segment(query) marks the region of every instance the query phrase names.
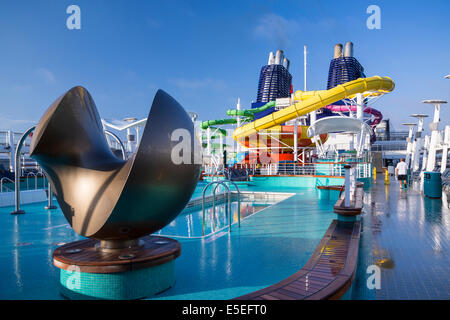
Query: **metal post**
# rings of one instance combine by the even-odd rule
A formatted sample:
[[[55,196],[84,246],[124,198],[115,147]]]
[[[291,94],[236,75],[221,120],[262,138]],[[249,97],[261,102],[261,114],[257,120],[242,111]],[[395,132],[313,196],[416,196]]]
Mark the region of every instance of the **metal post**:
[[[236,116],[236,128],[240,127],[241,125],[241,118],[240,116]],[[241,107],[240,98],[238,98],[238,102],[237,103],[236,108],[239,112],[241,109]],[[241,151],[241,146],[239,142],[236,142],[237,146],[237,152],[240,153]]]
[[[308,46],[304,45],[304,91],[306,91],[307,85],[307,47]]]
[[[15,210],[10,213],[13,214],[24,214],[25,212],[26,211],[20,209],[20,155],[21,149],[23,144],[25,140],[31,132],[35,130],[36,126],[33,126],[30,128],[22,135],[17,144],[15,152]]]
[[[294,174],[296,174],[296,164],[298,161],[298,125],[298,121],[296,118],[294,121]]]
[[[308,46],[304,45],[304,91],[307,91],[307,47]],[[316,111],[312,111],[310,114],[310,125],[313,125],[316,121]]]
[[[138,148],[140,143],[140,133],[139,126],[137,126],[135,127],[136,135],[135,141],[136,143],[136,148]]]
[[[350,205],[350,187],[351,189],[350,182],[350,170],[351,166],[349,165],[344,165],[345,173],[345,183],[344,187],[345,189],[344,195],[345,203],[345,207],[349,207]]]
[[[442,150],[441,167],[440,173],[444,173],[447,167],[448,149],[449,149],[450,139],[450,126],[446,126],[445,128],[444,135],[444,142]]]
[[[223,156],[223,136],[220,131],[216,131],[220,133],[219,141],[220,145],[219,146],[219,150],[220,156],[224,157]],[[226,159],[223,159],[222,163],[225,163]]]
[[[206,131],[207,137],[207,155],[210,156],[211,156],[211,130],[209,126]]]
[[[356,188],[356,167],[353,165],[350,170],[350,200],[352,200],[354,199],[354,195]]]
[[[358,93],[356,97],[357,101],[356,118],[361,120],[362,122],[363,118],[363,114],[364,102],[364,98],[362,93]]]
[[[9,157],[10,158],[9,165],[9,170],[12,172],[16,171],[15,170],[14,165],[15,167],[15,151],[14,138],[14,134],[12,130],[9,130],[7,133],[7,142],[10,148]]]
[[[44,207],[46,208],[44,209],[50,210],[57,209],[57,205],[56,207],[53,203],[53,193],[50,181],[48,183],[48,205]],[[45,175],[44,178],[45,180]]]

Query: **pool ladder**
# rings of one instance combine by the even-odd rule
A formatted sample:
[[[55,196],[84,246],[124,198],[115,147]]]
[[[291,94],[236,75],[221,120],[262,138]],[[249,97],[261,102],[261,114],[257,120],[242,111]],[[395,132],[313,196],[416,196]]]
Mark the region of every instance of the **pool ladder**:
[[[205,236],[205,193],[209,186],[216,184],[213,190],[213,217],[215,217],[215,207],[216,191],[219,185],[223,186],[227,189],[228,201],[228,214],[229,232],[231,232],[232,219],[231,214],[231,192],[229,187],[226,183],[230,183],[234,185],[238,193],[238,225],[240,228],[240,191],[237,185],[233,181],[229,180],[221,180],[219,181],[213,181],[209,183],[204,187],[202,197],[202,226],[203,236]],[[214,223],[213,226],[214,228]]]

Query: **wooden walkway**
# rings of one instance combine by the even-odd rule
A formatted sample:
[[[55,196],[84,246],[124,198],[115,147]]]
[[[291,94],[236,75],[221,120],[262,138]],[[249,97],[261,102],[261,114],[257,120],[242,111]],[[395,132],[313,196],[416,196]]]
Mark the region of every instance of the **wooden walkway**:
[[[356,269],[359,245],[360,229],[360,222],[345,222],[333,220],[324,236],[313,254],[303,268],[293,275],[278,283],[268,287],[234,299],[239,300],[307,300],[338,299],[342,297],[350,286],[353,280]]]

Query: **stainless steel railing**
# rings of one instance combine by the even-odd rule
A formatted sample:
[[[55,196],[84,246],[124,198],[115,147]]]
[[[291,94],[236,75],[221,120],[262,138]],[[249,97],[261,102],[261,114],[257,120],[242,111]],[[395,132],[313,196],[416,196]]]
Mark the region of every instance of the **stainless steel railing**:
[[[0,192],[4,192],[5,188],[6,190],[6,192],[12,192],[13,190],[5,186],[4,185],[4,181],[9,182],[7,183],[12,183],[14,186],[14,181],[6,177],[4,177],[0,179]]]
[[[240,191],[236,184],[232,181],[228,180],[221,180],[219,181],[213,181],[209,183],[204,187],[202,195],[202,232],[204,237],[205,235],[206,218],[205,213],[206,213],[205,202],[205,195],[208,188],[213,185],[216,184],[215,188],[213,190],[213,204],[212,208],[213,212],[213,217],[215,217],[215,209],[216,191],[219,185],[221,185],[227,189],[228,202],[225,212],[228,212],[228,216],[229,232],[231,232],[232,219],[231,204],[231,191],[229,187],[226,183],[230,183],[234,185],[238,193],[238,225],[240,228],[240,215],[241,217],[240,210]],[[215,226],[213,220],[213,231],[215,231]]]

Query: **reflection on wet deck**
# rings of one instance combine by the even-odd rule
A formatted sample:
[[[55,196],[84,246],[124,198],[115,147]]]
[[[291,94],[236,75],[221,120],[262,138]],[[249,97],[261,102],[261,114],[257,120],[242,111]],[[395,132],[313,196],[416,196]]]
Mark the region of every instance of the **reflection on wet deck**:
[[[365,256],[365,260],[360,263],[358,284],[353,293],[352,298],[359,299],[450,299],[450,261],[449,257],[450,215],[446,199],[430,199],[425,197],[419,192],[413,189],[401,190],[397,182],[393,180],[389,186],[385,186],[382,180],[378,180],[365,195],[365,211],[362,217],[363,231],[361,235],[361,253]],[[381,289],[375,290],[374,295],[365,287],[366,267],[371,264],[377,264],[381,269]]]

